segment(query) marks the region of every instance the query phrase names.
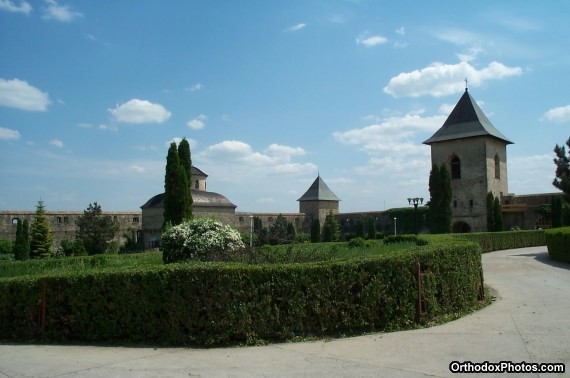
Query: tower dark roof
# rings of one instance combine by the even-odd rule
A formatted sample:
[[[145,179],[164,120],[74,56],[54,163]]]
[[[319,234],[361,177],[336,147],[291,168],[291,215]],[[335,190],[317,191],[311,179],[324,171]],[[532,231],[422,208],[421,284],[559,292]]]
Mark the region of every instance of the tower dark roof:
[[[428,145],[439,142],[481,136],[490,136],[498,139],[507,144],[514,144],[499,131],[491,123],[466,89],[464,93],[443,125],[432,137],[423,142]]]
[[[208,175],[204,173],[204,172],[194,166],[192,166],[191,169],[191,174],[194,175],[202,175],[206,177],[208,177]]]
[[[341,201],[329,188],[324,181],[319,175],[315,180],[307,191],[297,201],[311,201],[315,200],[332,201]]]
[[[217,193],[191,189],[191,192],[193,200],[193,206],[200,207],[222,207],[234,208],[238,207],[232,203],[229,199],[222,195]],[[164,207],[164,193],[156,195],[150,199],[143,205],[142,204],[141,209],[156,207]]]

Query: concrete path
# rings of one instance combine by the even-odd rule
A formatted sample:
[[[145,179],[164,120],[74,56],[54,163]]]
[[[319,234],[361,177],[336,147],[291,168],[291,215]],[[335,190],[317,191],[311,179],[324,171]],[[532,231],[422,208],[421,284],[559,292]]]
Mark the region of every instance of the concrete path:
[[[566,363],[567,374],[570,367],[570,265],[553,262],[548,258],[546,246],[494,252],[483,256],[486,283],[497,291],[498,298],[494,304],[476,313],[443,325],[427,329],[364,336],[338,340],[280,344],[260,347],[226,348],[204,350],[181,348],[136,348],[72,346],[14,345],[0,344],[0,377],[151,377],[228,376],[237,377],[260,376],[317,376],[452,377],[449,367],[452,361],[493,362],[505,361],[542,363],[551,362]],[[509,374],[510,377],[557,377],[565,374]],[[503,374],[488,374],[485,376],[500,376]]]

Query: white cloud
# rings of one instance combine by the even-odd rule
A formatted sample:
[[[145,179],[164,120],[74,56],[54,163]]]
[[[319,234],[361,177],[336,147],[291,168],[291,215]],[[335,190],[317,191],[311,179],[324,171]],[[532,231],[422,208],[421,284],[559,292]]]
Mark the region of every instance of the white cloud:
[[[116,132],[118,131],[118,128],[116,126],[112,126],[105,124],[99,124],[98,129],[100,130]]]
[[[28,111],[46,111],[50,102],[48,94],[43,92],[24,81],[18,79],[8,80],[0,78],[0,106],[10,107]]]
[[[255,177],[260,177],[264,175],[285,174],[299,174],[312,172],[316,171],[316,166],[311,163],[303,163],[293,162],[293,157],[304,155],[305,151],[299,147],[293,147],[274,144],[270,145],[262,152],[255,152],[250,145],[244,142],[235,140],[228,140],[208,147],[207,149],[198,154],[198,158],[200,159],[213,170],[220,179],[234,181],[243,181]]]
[[[9,129],[0,127],[0,140],[16,140],[20,139],[20,133],[16,130]]]
[[[145,168],[139,165],[135,164],[129,167],[130,170],[137,173],[141,173],[145,172]]]
[[[356,43],[360,45],[362,45],[366,47],[373,47],[382,44],[389,42],[387,38],[379,35],[370,35],[370,33],[369,32],[365,32],[360,35],[356,38]]]
[[[54,20],[62,22],[70,22],[77,18],[82,16],[82,13],[70,10],[69,6],[65,5],[59,5],[56,0],[45,0],[47,6],[44,10],[43,18],[47,20]]]
[[[18,5],[13,2],[14,1],[8,0],[0,0],[0,10],[4,10],[9,12],[29,14],[32,10],[32,6],[26,1],[20,1]]]
[[[553,162],[554,155],[543,154],[541,155],[517,156],[509,156],[508,164],[509,192],[517,194],[548,193],[559,191],[551,184],[555,174],[555,166]]]
[[[405,35],[405,29],[403,26],[395,30],[396,33],[400,35]]]
[[[565,106],[553,108],[544,113],[542,119],[545,120],[558,123],[562,123],[570,121],[570,105]]]
[[[202,114],[197,117],[187,122],[187,126],[192,129],[197,130],[203,129],[205,126],[205,120],[207,120],[207,116]]]
[[[115,109],[108,109],[116,121],[124,123],[134,124],[155,123],[162,123],[169,119],[172,114],[161,105],[152,103],[146,100],[132,99],[122,105],[117,105]]]
[[[306,24],[304,23],[300,23],[289,27],[284,30],[287,32],[292,32],[299,31],[305,28],[306,26]]]
[[[54,146],[59,148],[63,148],[64,147],[64,143],[61,140],[57,139],[52,139],[49,143]]]
[[[201,83],[197,83],[187,88],[188,91],[192,92],[201,91],[199,90],[203,89],[203,85]]]
[[[418,173],[428,172],[431,164],[429,147],[421,144],[419,138],[420,136],[426,139],[444,123],[447,115],[440,115],[424,117],[420,113],[389,117],[377,123],[361,128],[340,132],[333,133],[333,137],[338,141],[344,144],[358,146],[360,150],[366,153],[370,157],[365,165],[356,167],[353,171],[359,175],[367,176],[388,175],[385,182],[391,182],[395,180],[403,180],[402,175],[410,180]]]
[[[481,69],[477,69],[466,61],[463,61],[456,64],[451,64],[435,63],[423,69],[402,73],[390,79],[388,85],[384,88],[384,92],[394,97],[417,97],[425,95],[430,95],[435,97],[439,97],[461,92],[464,88],[464,79],[468,78],[470,86],[477,87],[490,80],[497,80],[512,76],[518,76],[522,74],[522,69],[519,67],[508,67],[501,63],[493,61],[488,66]]]

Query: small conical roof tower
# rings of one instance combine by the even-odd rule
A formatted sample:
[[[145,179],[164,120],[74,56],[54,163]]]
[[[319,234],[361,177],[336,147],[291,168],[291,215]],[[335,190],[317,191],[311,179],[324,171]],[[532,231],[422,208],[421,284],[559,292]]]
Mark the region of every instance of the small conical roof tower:
[[[297,201],[312,201],[316,200],[331,201],[340,201],[340,199],[332,192],[324,181],[319,175],[315,180],[308,190]]]
[[[500,131],[496,129],[485,115],[476,102],[469,93],[466,87],[464,93],[443,125],[432,137],[422,143],[429,145],[439,142],[481,136],[489,136],[500,140],[507,144],[512,144],[514,143],[504,136]]]
[[[339,213],[339,204],[340,200],[330,189],[319,174],[318,176],[306,192],[298,199],[300,212],[305,214],[308,220],[319,219],[322,228],[326,217],[331,211],[334,215]]]

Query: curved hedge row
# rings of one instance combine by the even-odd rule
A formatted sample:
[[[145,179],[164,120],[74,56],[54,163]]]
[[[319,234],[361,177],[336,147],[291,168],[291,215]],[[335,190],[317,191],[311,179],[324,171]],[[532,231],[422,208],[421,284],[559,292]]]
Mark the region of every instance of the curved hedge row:
[[[450,236],[457,240],[460,239],[475,242],[481,247],[483,253],[500,250],[523,248],[537,246],[543,246],[546,244],[545,231],[541,230],[525,230],[521,231],[515,231],[495,232],[479,233],[451,234]]]
[[[416,318],[418,262],[421,268],[422,293],[427,309],[426,321],[465,309],[477,302],[481,286],[481,249],[474,243],[456,241],[453,245],[430,245],[372,258],[302,264],[251,265],[220,263],[187,263],[109,272],[70,274],[56,276],[11,278],[0,280],[0,338],[6,340],[24,340],[122,343],[127,342],[178,345],[212,345],[249,342],[262,339],[281,340],[297,336],[392,330],[412,326]]]
[[[561,228],[550,229],[546,231],[546,243],[550,257],[555,260],[567,262],[570,262],[570,227],[563,227]]]

